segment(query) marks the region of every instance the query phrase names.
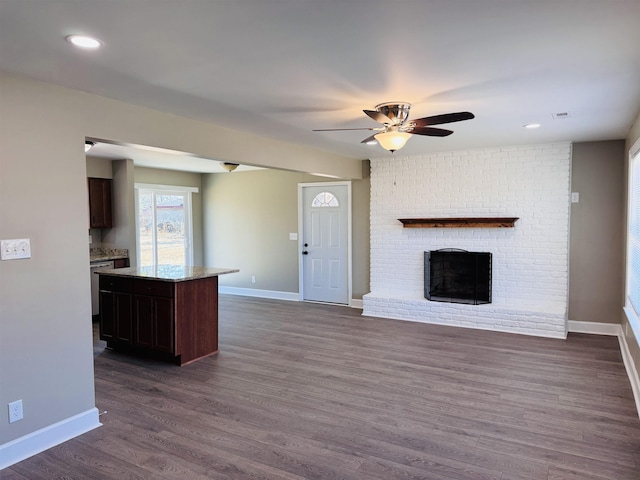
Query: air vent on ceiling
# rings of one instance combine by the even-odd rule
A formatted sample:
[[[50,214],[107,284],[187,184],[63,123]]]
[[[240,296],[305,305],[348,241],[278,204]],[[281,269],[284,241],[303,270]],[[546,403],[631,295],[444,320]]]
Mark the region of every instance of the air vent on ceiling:
[[[571,114],[568,112],[559,112],[557,113],[553,113],[552,115],[553,119],[565,119],[571,117]]]

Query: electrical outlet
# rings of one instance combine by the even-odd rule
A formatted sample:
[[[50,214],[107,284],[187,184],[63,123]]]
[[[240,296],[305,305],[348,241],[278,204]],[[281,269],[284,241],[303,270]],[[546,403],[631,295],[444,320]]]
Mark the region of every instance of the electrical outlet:
[[[252,276],[251,279],[251,283],[255,284],[256,282],[256,276]]]
[[[29,258],[31,257],[30,244],[30,239],[9,239],[0,241],[0,260],[9,260]]]
[[[8,404],[9,419],[9,424],[23,419],[23,410],[22,399],[14,401]]]
[[[571,195],[571,202],[574,203],[579,203],[579,192],[572,192]]]

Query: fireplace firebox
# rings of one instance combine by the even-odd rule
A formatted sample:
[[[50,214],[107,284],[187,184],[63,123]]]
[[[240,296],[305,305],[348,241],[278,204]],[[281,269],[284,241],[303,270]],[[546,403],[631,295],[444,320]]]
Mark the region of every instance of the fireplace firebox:
[[[492,303],[492,254],[487,252],[471,252],[455,249],[441,249],[424,253],[424,295],[428,300],[442,302],[472,304],[474,305]]]

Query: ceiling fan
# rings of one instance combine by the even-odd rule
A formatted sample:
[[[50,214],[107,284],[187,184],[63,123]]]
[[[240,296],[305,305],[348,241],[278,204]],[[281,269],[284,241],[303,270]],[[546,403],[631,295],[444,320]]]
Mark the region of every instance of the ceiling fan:
[[[317,129],[312,131],[368,130],[380,132],[364,139],[361,143],[373,143],[377,142],[385,149],[393,152],[402,148],[413,134],[429,136],[444,137],[454,133],[450,130],[431,127],[437,125],[467,120],[475,118],[474,114],[467,112],[460,112],[437,115],[407,121],[411,104],[398,102],[390,102],[377,105],[374,110],[363,110],[364,113],[377,122],[384,125],[380,127],[369,128]]]

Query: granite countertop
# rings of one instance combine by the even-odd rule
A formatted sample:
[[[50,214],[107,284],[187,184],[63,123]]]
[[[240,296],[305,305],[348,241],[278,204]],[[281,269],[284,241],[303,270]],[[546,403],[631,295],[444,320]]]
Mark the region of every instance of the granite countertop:
[[[239,269],[191,266],[171,265],[153,265],[155,266],[121,268],[117,269],[107,269],[94,272],[99,275],[104,275],[134,278],[151,279],[175,282],[206,278],[226,274],[239,272]]]
[[[106,261],[120,259],[124,259],[128,258],[128,249],[119,249],[99,247],[90,248],[90,262]]]

